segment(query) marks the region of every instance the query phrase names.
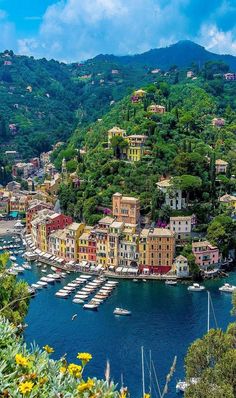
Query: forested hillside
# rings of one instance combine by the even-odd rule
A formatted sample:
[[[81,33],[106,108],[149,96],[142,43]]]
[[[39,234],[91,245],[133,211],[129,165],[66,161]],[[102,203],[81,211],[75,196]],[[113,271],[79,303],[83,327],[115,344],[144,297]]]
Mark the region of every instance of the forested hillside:
[[[76,126],[85,126],[101,117],[108,112],[114,104],[136,88],[158,81],[168,73],[168,83],[176,83],[185,79],[186,75],[186,70],[191,68],[195,73],[199,73],[199,66],[202,71],[205,60],[221,60],[215,70],[209,73],[223,73],[236,68],[235,56],[219,56],[208,52],[202,47],[190,42],[181,42],[167,48],[152,50],[146,53],[131,57],[98,56],[83,63],[66,64],[52,60],[48,61],[44,59],[37,60],[32,57],[14,55],[10,50],[0,54],[0,153],[8,149],[17,149],[24,160],[39,155],[42,151],[47,150],[57,141],[65,141],[70,137]],[[212,91],[220,89],[221,82],[217,82],[216,87]],[[227,61],[229,66],[225,65],[222,61]]]
[[[6,51],[0,55],[0,143],[2,152],[8,149],[17,149],[22,157],[26,159],[38,155],[43,151],[50,149],[51,145],[58,141],[66,141],[70,136],[77,125],[84,124],[94,121],[110,109],[111,104],[120,99],[137,85],[154,80],[154,76],[148,74],[145,68],[121,67],[117,70],[113,62],[106,63],[94,62],[88,62],[84,64],[74,64],[68,65],[53,60],[49,61],[45,59],[36,60],[32,57],[14,55],[12,51]]]
[[[189,207],[183,214],[193,213],[197,215],[200,224],[207,224],[211,218],[218,214],[219,208],[218,198],[220,194],[233,192],[236,188],[235,181],[231,176],[236,174],[236,103],[235,99],[236,82],[226,82],[221,78],[206,80],[204,70],[198,79],[174,84],[171,76],[161,77],[157,83],[144,87],[146,94],[140,103],[132,103],[130,95],[125,98],[100,120],[85,128],[78,128],[66,149],[54,153],[55,163],[59,169],[62,158],[66,158],[69,172],[77,171],[80,181],[80,187],[75,189],[71,184],[63,185],[60,194],[61,204],[65,211],[79,219],[83,219],[92,224],[102,216],[102,209],[110,206],[112,194],[117,191],[141,197],[142,215],[151,215],[153,221],[160,219],[164,221],[174,214],[170,209],[162,206],[162,199],[155,186],[160,177],[176,176],[176,183],[182,188],[189,200]],[[141,161],[130,162],[119,156],[124,143],[122,139],[114,140],[110,149],[107,144],[108,138],[107,131],[115,125],[125,130],[127,135],[136,134],[147,135],[146,149]],[[215,159],[221,159],[227,161],[229,165],[226,175],[215,175]],[[166,111],[163,115],[151,113],[148,108],[150,104],[159,104],[165,106]],[[216,117],[225,118],[225,127],[213,127],[212,120]],[[78,149],[82,147],[87,152],[81,155]]]

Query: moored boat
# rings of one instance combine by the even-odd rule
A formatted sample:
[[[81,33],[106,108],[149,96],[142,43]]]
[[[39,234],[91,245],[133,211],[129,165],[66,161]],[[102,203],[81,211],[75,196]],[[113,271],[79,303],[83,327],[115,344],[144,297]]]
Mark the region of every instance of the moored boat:
[[[100,304],[90,302],[88,303],[83,305],[84,310],[85,309],[94,310],[96,311],[99,305]]]
[[[197,283],[193,283],[193,285],[189,286],[188,289],[190,291],[195,291],[197,292],[205,290],[205,287],[201,285],[200,285]]]
[[[236,291],[236,286],[232,285],[228,283],[226,283],[218,289],[220,290],[220,291],[228,293],[234,293],[232,292]]]
[[[177,281],[175,280],[167,279],[165,282],[166,285],[169,285],[173,286],[177,285]]]
[[[131,311],[129,311],[129,310],[117,307],[117,308],[114,309],[113,314],[117,315],[121,315],[126,316],[131,315]]]

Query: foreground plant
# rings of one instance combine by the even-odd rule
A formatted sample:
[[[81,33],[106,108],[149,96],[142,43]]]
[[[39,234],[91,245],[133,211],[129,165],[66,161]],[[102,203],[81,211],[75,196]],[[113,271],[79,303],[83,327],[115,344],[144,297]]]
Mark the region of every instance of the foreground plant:
[[[80,353],[77,355],[78,363],[69,363],[63,358],[57,361],[50,358],[50,354],[55,350],[47,345],[42,350],[36,346],[32,346],[30,350],[26,346],[21,337],[17,336],[17,328],[4,318],[0,318],[0,397],[17,398],[73,398],[120,398],[121,394],[115,389],[114,383],[95,379],[97,378],[86,378],[82,375],[87,364],[92,358],[91,354],[87,353]]]

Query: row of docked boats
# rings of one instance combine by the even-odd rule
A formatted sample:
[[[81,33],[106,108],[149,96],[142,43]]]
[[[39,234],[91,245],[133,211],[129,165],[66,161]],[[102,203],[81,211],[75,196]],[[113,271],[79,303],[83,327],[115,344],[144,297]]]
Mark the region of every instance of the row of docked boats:
[[[37,290],[40,289],[46,288],[49,284],[53,284],[57,281],[59,281],[66,276],[66,273],[52,273],[42,277],[37,282],[32,284],[31,287]]]

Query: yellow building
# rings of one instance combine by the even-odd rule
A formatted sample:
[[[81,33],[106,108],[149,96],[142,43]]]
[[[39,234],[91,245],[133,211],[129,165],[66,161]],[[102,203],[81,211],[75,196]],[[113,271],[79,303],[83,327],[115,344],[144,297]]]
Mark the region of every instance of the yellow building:
[[[120,237],[119,246],[119,251],[118,256],[119,266],[126,267],[138,267],[139,251],[139,236],[137,232],[137,225],[131,224],[125,224],[124,228]]]
[[[137,97],[142,98],[146,95],[147,92],[145,90],[141,89],[134,91],[133,95]]]
[[[236,210],[236,196],[231,195],[227,194],[226,194],[219,198],[220,203],[224,204],[228,207],[230,207],[235,210]]]
[[[111,142],[112,138],[116,136],[119,137],[124,137],[126,135],[126,131],[119,128],[119,127],[116,126],[112,128],[113,129],[108,130],[108,144],[109,148],[111,146]]]
[[[110,266],[114,266],[115,268],[118,266],[119,258],[119,244],[122,232],[124,228],[124,222],[113,221],[110,225],[109,227],[108,242],[108,259],[107,263],[108,267]]]
[[[91,226],[86,226],[84,229],[83,233],[81,235],[78,240],[79,244],[78,250],[78,254],[79,262],[85,261],[88,262],[89,260],[89,239],[92,228]]]
[[[103,218],[98,222],[98,225],[94,231],[95,232],[96,240],[96,260],[98,265],[102,265],[105,268],[109,267],[108,266],[108,254],[109,250],[108,237],[109,229],[110,225],[116,220],[114,218],[107,216]]]
[[[86,225],[82,223],[78,223],[74,222],[66,228],[66,259],[71,260],[75,260],[76,262],[79,258],[79,239],[84,231]]]
[[[129,135],[131,136],[127,136],[125,139],[128,143],[128,148],[125,149],[126,157],[127,155],[127,160],[134,162],[136,161],[140,161],[144,153],[145,145],[146,141],[148,137],[145,135]]]

